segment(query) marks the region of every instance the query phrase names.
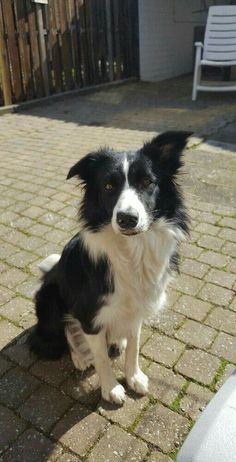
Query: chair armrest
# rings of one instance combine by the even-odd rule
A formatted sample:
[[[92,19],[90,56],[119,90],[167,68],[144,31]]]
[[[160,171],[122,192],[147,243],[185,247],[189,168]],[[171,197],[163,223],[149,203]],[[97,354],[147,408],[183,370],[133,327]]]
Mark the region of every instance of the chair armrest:
[[[203,48],[204,47],[202,42],[196,42],[193,44],[197,47],[199,47]]]

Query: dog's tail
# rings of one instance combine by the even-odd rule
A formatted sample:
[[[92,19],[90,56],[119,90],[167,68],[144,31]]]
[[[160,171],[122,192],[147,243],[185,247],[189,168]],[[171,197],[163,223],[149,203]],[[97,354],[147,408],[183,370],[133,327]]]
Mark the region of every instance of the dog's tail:
[[[60,255],[58,254],[52,254],[46,258],[40,263],[39,263],[38,267],[39,267],[43,274],[47,273],[57,264],[60,259]]]
[[[36,312],[38,320],[37,324],[35,328],[28,338],[29,349],[38,356],[43,358],[54,359],[59,359],[68,348],[65,333],[65,324],[64,320],[66,312],[66,307],[59,291],[59,289],[54,277],[54,267],[56,263],[54,258],[54,264],[51,263],[51,269],[47,263],[42,270],[44,273],[44,280],[42,286],[36,294],[35,299]]]

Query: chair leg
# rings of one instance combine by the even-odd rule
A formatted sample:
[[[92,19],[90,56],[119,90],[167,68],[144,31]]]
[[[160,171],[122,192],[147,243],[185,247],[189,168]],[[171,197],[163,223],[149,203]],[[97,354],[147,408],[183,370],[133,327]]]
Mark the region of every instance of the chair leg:
[[[201,48],[197,46],[195,61],[194,75],[193,84],[192,100],[195,101],[197,98],[197,87],[200,83],[201,79]]]
[[[201,66],[200,64],[196,64],[194,74],[193,86],[192,99],[194,102],[197,98],[197,87],[200,83],[201,79]]]

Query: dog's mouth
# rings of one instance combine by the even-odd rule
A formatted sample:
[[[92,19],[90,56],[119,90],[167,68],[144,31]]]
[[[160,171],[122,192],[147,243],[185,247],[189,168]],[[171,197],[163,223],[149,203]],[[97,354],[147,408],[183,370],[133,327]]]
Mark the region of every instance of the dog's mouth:
[[[132,236],[137,235],[143,232],[142,230],[124,230],[126,231],[122,231],[121,234],[127,236]]]

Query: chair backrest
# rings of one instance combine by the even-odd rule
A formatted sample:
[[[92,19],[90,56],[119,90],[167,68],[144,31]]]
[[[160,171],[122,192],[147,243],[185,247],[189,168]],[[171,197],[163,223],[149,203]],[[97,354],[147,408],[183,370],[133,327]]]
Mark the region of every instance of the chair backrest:
[[[214,61],[236,61],[236,6],[230,6],[226,5],[224,6],[211,6],[209,9],[204,42],[203,59]]]

